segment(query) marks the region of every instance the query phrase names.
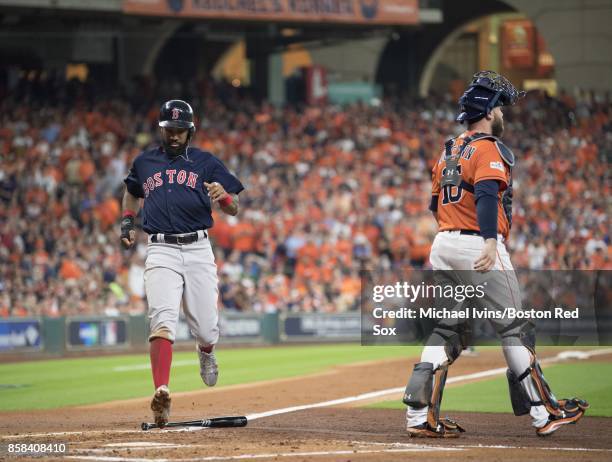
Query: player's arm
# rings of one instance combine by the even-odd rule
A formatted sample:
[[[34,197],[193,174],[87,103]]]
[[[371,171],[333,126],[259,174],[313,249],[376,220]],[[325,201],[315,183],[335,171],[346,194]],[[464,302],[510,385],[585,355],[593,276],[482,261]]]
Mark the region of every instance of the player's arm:
[[[222,200],[219,202],[221,210],[225,213],[229,215],[236,216],[239,210],[239,198],[237,194],[228,194],[229,198],[231,198],[231,201],[226,201],[226,203],[222,203]]]
[[[140,199],[132,194],[126,189],[122,202],[122,212],[121,231],[121,242],[124,248],[128,249],[134,245],[136,236],[135,227],[135,217],[138,212]]]
[[[499,184],[496,180],[491,179],[478,182],[475,186],[475,197],[477,213],[477,219],[481,235],[485,241],[485,245],[480,256],[474,263],[474,270],[482,272],[489,271],[494,265],[496,260],[497,246],[498,200]]]
[[[436,221],[437,221],[438,217],[437,211],[438,207],[438,201],[439,195],[437,194],[432,194],[429,209],[432,213]]]
[[[204,186],[207,188],[209,196],[213,203],[218,202],[222,211],[227,214],[234,216],[238,214],[239,208],[238,194],[244,190],[244,186],[226,167],[220,160],[215,159],[214,163],[215,167],[212,173],[210,183],[204,182]]]
[[[476,204],[477,218],[481,234],[485,241],[485,245],[480,256],[474,263],[474,269],[482,273],[490,270],[494,267],[497,255],[498,203],[498,193],[507,187],[507,176],[503,161],[496,147],[491,143],[486,143],[478,146],[475,156],[476,167],[474,175],[474,181],[475,189],[474,193]]]
[[[429,208],[433,215],[435,220],[438,221],[438,216],[437,212],[438,208],[438,202],[440,191],[440,182],[437,174],[438,164],[440,163],[436,162],[432,170],[432,189],[431,200]]]
[[[144,198],[144,192],[141,182],[139,178],[135,160],[131,167],[127,176],[124,180],[126,187],[122,202],[122,210],[121,233],[120,240],[124,248],[129,248],[133,246],[135,242],[136,233],[135,228],[135,218],[140,207],[140,198]]]
[[[224,213],[234,216],[238,214],[239,208],[239,202],[238,195],[227,193],[222,185],[217,182],[210,183],[204,182],[204,185],[207,189],[210,198],[213,203],[217,202]]]

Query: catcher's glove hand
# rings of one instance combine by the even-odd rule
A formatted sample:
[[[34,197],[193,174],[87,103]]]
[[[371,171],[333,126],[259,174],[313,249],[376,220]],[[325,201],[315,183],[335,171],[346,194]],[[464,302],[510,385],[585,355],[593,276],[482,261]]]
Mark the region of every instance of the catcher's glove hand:
[[[122,246],[126,249],[128,249],[134,245],[135,239],[135,224],[133,216],[125,216],[121,222],[121,233],[120,237]]]

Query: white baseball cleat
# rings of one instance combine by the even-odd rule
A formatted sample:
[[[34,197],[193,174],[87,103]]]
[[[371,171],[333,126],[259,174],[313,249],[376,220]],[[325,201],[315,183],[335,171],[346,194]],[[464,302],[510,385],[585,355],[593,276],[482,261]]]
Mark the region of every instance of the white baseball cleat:
[[[156,390],[151,403],[151,411],[152,409],[155,423],[162,429],[168,422],[170,411],[171,402],[170,393],[167,385],[162,385]]]
[[[217,383],[218,375],[218,367],[216,359],[214,352],[208,353],[204,352],[200,350],[199,346],[197,346],[197,350],[199,358],[200,364],[200,375],[204,383],[208,386],[212,387]]]

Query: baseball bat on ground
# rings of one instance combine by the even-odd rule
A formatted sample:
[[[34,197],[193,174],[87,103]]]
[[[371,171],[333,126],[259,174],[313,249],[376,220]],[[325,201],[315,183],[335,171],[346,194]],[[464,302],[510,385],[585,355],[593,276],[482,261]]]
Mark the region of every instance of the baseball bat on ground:
[[[247,418],[244,416],[230,416],[226,417],[221,417],[199,420],[187,421],[169,422],[162,428],[175,427],[205,427],[216,428],[239,427],[243,427],[247,425]],[[160,428],[157,424],[143,422],[140,428],[144,431],[151,429]]]

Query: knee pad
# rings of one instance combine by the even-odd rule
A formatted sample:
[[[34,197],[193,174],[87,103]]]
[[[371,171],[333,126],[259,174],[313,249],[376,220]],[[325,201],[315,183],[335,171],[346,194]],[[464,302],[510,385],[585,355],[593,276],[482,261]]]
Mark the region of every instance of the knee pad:
[[[428,345],[444,345],[446,355],[448,359],[447,365],[452,364],[460,355],[465,346],[469,346],[469,341],[467,341],[469,334],[467,330],[463,329],[459,332],[438,326],[436,326],[433,331],[428,341]]]
[[[535,325],[530,321],[526,321],[521,319],[517,319],[507,327],[499,332],[502,339],[507,338],[516,338],[520,344],[524,346],[535,356],[536,339],[535,330]]]

